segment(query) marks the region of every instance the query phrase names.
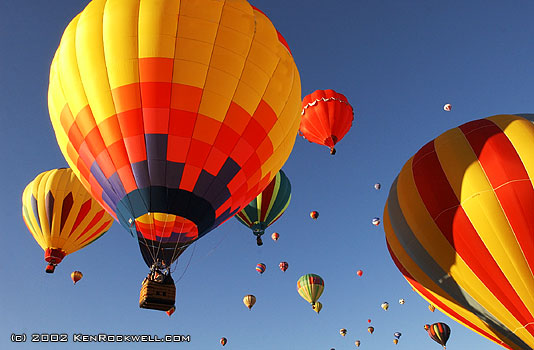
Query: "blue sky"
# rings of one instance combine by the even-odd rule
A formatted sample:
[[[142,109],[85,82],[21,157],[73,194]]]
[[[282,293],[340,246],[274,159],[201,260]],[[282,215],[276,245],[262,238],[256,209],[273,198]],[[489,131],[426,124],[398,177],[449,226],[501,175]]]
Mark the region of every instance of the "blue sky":
[[[225,349],[351,349],[358,338],[362,349],[441,349],[423,330],[424,323],[447,322],[453,331],[447,349],[501,349],[496,345],[438,312],[430,313],[424,300],[413,292],[393,263],[386,249],[383,228],[371,225],[371,218],[381,216],[389,188],[404,162],[422,146],[442,132],[465,122],[499,113],[533,113],[534,2],[526,0],[503,1],[365,0],[306,1],[256,0],[250,2],[265,12],[288,42],[300,72],[303,96],[317,89],[333,89],[346,95],[356,110],[354,126],[338,146],[336,157],[330,156],[327,149],[298,138],[284,170],[292,183],[293,195],[288,211],[266,233],[280,232],[278,243],[266,238],[263,247],[257,247],[253,234],[233,218],[201,239],[182,256],[174,274],[177,287],[177,311],[170,319],[165,313],[138,308],[140,284],[147,272],[135,240],[118,224],[94,244],[65,258],[53,275],[44,274],[43,252],[26,229],[21,216],[21,197],[24,187],[41,171],[67,166],[56,141],[47,112],[48,67],[66,25],[87,4],[87,0],[23,0],[0,2],[1,81],[0,96],[2,167],[0,178],[3,188],[0,204],[2,273],[3,280],[0,292],[0,347],[4,349],[48,348],[105,349],[211,349],[220,347],[219,338],[229,339]],[[72,334],[183,334],[192,336],[190,343],[108,343],[72,344]],[[325,281],[322,312],[318,316],[296,291],[296,280],[305,273],[318,273]],[[10,343],[11,333],[68,333],[70,345]],[[245,294],[256,294],[257,302],[251,312],[241,302]],[[75,269],[84,272],[84,279],[73,287],[69,274]],[[254,267],[261,261],[268,267],[260,277]],[[284,273],[277,268],[280,261],[289,261],[289,269]],[[319,210],[320,218],[314,222],[308,215],[311,210]],[[375,329],[373,336],[366,333],[368,317]],[[403,334],[397,346],[392,343],[396,330]],[[384,300],[391,304],[387,313],[379,307]],[[443,112],[443,104],[452,103],[453,111]],[[382,182],[382,190],[374,191],[374,182]],[[346,338],[339,335],[340,327],[348,330]],[[365,271],[362,277],[355,276],[358,269]],[[397,304],[400,297],[407,301],[404,305]]]

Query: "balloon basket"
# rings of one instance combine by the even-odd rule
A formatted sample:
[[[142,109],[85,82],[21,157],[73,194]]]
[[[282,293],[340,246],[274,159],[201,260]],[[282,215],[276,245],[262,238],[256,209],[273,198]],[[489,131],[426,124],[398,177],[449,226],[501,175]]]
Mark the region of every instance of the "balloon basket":
[[[167,281],[159,282],[146,278],[143,282],[140,294],[139,304],[140,308],[167,311],[175,305],[175,299],[176,289],[173,280]]]

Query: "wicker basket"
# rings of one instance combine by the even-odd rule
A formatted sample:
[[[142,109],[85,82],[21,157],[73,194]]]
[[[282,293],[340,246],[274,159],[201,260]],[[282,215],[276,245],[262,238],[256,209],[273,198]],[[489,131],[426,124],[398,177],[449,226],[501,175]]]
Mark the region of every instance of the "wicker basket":
[[[175,304],[175,297],[176,289],[173,280],[170,284],[168,281],[160,282],[154,281],[148,278],[146,278],[143,282],[140,294],[139,304],[140,308],[152,309],[157,310],[166,311],[172,308]]]

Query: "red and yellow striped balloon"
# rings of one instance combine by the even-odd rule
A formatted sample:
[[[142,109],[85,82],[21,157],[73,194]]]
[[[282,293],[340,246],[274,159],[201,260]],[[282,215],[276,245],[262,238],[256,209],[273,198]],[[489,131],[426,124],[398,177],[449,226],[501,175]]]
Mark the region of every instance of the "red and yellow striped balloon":
[[[534,349],[534,125],[528,120],[516,115],[497,115],[488,118],[469,122],[444,133],[424,146],[406,163],[391,188],[384,212],[384,220],[387,244],[394,262],[414,289],[439,309],[464,325],[508,349]]]
[[[59,146],[69,164],[88,190],[125,228],[138,238],[147,265],[160,258],[168,264],[178,256],[182,248],[224,222],[242,209],[266,187],[286,161],[293,147],[300,122],[300,77],[287,44],[266,16],[244,0],[93,0],[66,28],[51,65],[49,91],[49,111]]]
[[[64,257],[90,244],[110,229],[113,219],[91,196],[76,177],[71,169],[54,169],[40,174],[26,186],[22,196],[22,213],[24,221],[34,238],[45,252],[45,259],[48,263],[46,271],[50,273],[54,272],[55,266],[61,262]]]

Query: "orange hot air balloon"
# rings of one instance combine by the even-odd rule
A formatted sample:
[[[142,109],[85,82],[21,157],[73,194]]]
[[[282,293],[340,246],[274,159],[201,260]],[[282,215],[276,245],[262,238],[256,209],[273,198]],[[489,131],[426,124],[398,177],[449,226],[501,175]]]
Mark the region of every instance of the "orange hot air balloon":
[[[332,155],[336,153],[334,146],[342,139],[352,126],[354,115],[352,107],[345,96],[332,90],[317,90],[303,99],[302,106],[302,118],[300,126],[299,133],[309,141],[329,147]]]
[[[223,347],[224,346],[225,346],[227,342],[227,338],[223,337],[220,339],[220,342]]]
[[[496,115],[486,118],[472,121],[447,131],[425,145],[406,163],[392,185],[384,211],[384,227],[388,248],[394,262],[406,279],[426,300],[463,325],[508,349],[534,349],[534,217],[534,163],[531,158],[534,147],[534,115]]]
[[[275,233],[272,234],[271,237],[274,241],[277,241],[279,238],[279,234],[275,232]]]
[[[48,103],[51,119],[59,146],[69,165],[98,202],[122,224],[138,241],[145,262],[150,268],[159,262],[169,267],[185,248],[239,212],[267,187],[290,155],[300,123],[301,93],[299,74],[287,43],[265,14],[245,1],[189,0],[139,1],[93,0],[67,27],[51,64]]]
[[[75,284],[80,280],[81,280],[83,276],[82,272],[78,271],[75,271],[71,273],[71,278],[74,284]]]
[[[71,169],[63,169],[49,170],[40,174],[25,188],[22,197],[22,215],[27,227],[37,242],[45,252],[45,260],[48,264],[45,271],[48,273],[52,273],[65,256],[87,246],[109,230],[114,220],[105,211],[91,196],[76,177]]]
[[[428,308],[431,312],[434,312],[435,310],[435,306],[431,304],[430,305],[429,303]]]
[[[169,317],[174,313],[176,309],[174,305],[173,307],[172,307],[168,310],[166,312]]]

